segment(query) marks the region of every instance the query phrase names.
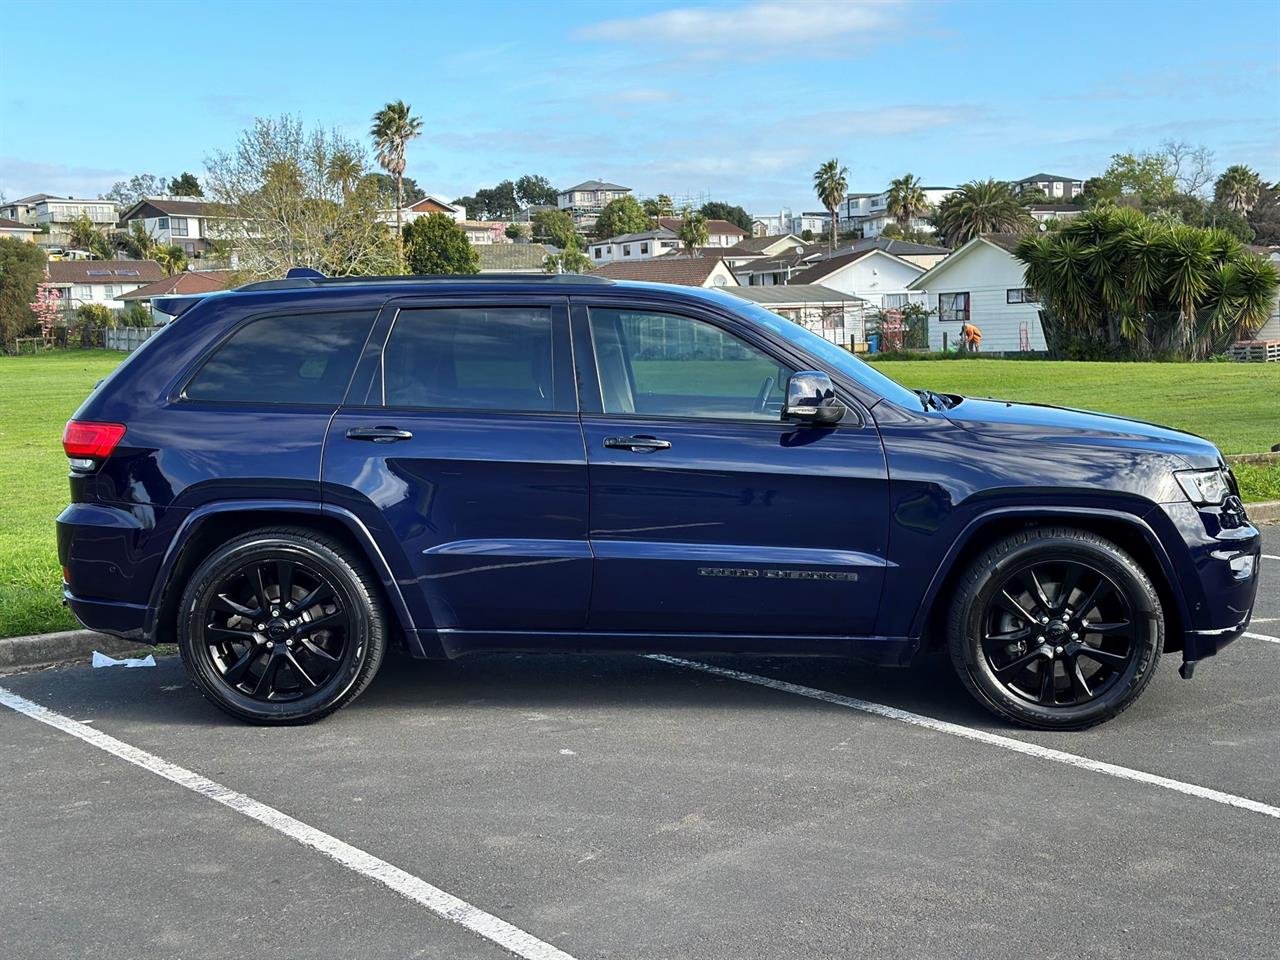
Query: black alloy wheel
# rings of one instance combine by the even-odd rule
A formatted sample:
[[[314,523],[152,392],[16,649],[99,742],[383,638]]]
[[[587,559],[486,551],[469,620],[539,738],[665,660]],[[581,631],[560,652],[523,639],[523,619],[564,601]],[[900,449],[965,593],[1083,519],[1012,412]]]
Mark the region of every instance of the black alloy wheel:
[[[325,534],[303,528],[284,527],[253,531],[218,547],[191,574],[180,602],[177,641],[190,677],[205,696],[233,716],[256,723],[281,724],[312,722],[347,704],[365,689],[381,664],[385,643],[385,621],[379,588],[362,559],[345,544]]]

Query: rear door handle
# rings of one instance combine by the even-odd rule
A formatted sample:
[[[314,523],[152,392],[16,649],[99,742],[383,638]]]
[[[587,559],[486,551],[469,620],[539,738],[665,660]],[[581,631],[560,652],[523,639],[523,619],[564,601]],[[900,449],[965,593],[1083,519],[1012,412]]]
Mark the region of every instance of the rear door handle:
[[[651,453],[660,450],[670,449],[672,445],[669,441],[659,439],[649,436],[638,435],[627,437],[608,437],[604,439],[604,446],[608,448],[630,450],[634,452]]]
[[[411,439],[413,434],[409,431],[390,426],[367,426],[350,428],[346,433],[347,439],[360,440],[382,443],[388,443]]]

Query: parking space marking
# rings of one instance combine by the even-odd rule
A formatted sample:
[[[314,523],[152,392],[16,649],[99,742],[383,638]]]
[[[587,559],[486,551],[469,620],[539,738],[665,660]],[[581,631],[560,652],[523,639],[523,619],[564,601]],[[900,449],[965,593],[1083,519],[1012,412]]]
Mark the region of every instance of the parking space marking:
[[[1274,637],[1262,634],[1248,632],[1244,632],[1244,636],[1269,642],[1280,644],[1280,637]]]
[[[672,665],[703,672],[817,700],[999,747],[1016,752],[1118,778],[1161,787],[1172,791],[1280,819],[1280,807],[1205,787],[1101,761],[906,711],[901,709],[750,673],[665,655],[653,654],[646,658]]]
[[[1262,554],[1263,559],[1276,560],[1280,561],[1280,556],[1272,555]]]
[[[447,920],[460,925],[525,960],[575,960],[570,955],[519,928],[383,860],[265,804],[22,697],[0,686],[0,704],[5,706],[236,811],[305,846],[316,850],[352,871],[376,881]]]

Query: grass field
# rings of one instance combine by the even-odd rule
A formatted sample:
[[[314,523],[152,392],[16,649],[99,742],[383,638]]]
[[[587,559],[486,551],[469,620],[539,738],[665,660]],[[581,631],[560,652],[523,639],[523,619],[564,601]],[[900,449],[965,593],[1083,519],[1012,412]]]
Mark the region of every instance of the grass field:
[[[1077,406],[1152,420],[1207,436],[1228,453],[1265,451],[1280,440],[1280,365],[1242,364],[1099,364],[985,360],[884,362],[876,368],[906,385],[967,394]],[[0,516],[0,637],[75,627],[74,621],[61,606],[53,520],[67,502],[66,462],[60,447],[61,428],[93,386],[122,360],[122,354],[105,351],[68,351],[33,357],[0,357],[0,490],[5,500]],[[1280,499],[1280,466],[1236,468],[1248,500]]]

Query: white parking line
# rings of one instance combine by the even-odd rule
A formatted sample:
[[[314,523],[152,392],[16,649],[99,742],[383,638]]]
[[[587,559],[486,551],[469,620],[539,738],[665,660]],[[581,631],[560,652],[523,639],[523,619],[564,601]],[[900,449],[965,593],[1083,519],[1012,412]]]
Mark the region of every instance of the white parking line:
[[[1245,632],[1243,635],[1247,637],[1274,643],[1280,644],[1280,637],[1276,637],[1250,632]]]
[[[894,707],[841,695],[763,676],[665,655],[648,655],[648,659],[745,682],[817,700],[1003,748],[1030,756],[1053,761],[1118,778],[1147,784],[1280,819],[1280,808],[1244,797],[1081,756],[914,713]]]
[[[1280,556],[1262,554],[1263,559],[1276,560],[1280,560]]]
[[[445,919],[458,924],[526,960],[574,960],[568,954],[513,925],[381,859],[260,802],[31,701],[0,686],[0,703],[124,760],[223,805],[333,859],[349,869],[382,884]]]

